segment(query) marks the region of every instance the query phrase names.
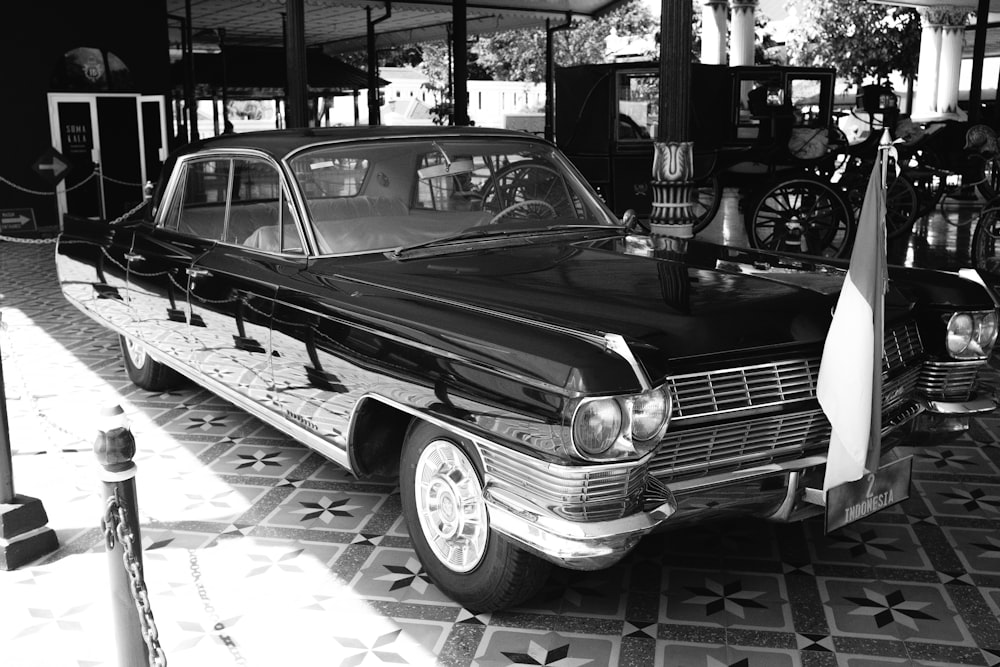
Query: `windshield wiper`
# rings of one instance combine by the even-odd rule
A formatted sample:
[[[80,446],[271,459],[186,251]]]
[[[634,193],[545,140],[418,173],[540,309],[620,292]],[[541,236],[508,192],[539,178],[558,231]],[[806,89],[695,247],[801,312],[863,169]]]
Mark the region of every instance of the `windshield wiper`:
[[[405,259],[440,252],[455,251],[447,247],[465,241],[486,241],[514,237],[529,237],[563,232],[600,231],[621,234],[628,233],[626,228],[612,225],[584,224],[561,224],[542,227],[491,228],[477,227],[469,228],[455,234],[409,246],[397,248],[386,254],[393,259]]]

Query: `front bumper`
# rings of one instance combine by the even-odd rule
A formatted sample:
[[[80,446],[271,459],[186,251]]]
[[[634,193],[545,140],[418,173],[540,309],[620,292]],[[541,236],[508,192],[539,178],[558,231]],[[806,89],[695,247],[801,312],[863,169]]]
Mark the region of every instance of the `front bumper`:
[[[968,430],[973,416],[993,412],[999,406],[994,396],[976,395],[967,400],[957,401],[931,400],[926,401],[925,408],[919,416],[908,424],[907,428],[893,434],[895,440],[913,445],[926,445],[943,444]]]
[[[669,528],[718,516],[739,514],[757,516],[780,522],[796,522],[822,512],[821,508],[805,500],[805,489],[821,487],[826,461],[826,455],[816,455],[664,484],[649,475],[646,480],[644,509],[622,517],[603,520],[578,520],[553,511],[556,498],[568,490],[555,483],[563,476],[546,477],[540,488],[560,490],[545,500],[525,495],[526,487],[512,483],[513,477],[500,475],[496,457],[484,451],[489,462],[485,495],[492,528],[531,552],[562,567],[581,570],[603,569],[621,560],[648,534]],[[930,436],[929,442],[940,442],[941,435],[965,430],[972,415],[991,412],[997,408],[995,397],[977,396],[967,401],[922,400],[911,404],[883,425],[883,463],[894,460],[893,447],[898,444],[917,444],[921,433]],[[646,466],[633,462],[628,471],[623,468],[618,472],[634,482]],[[539,473],[519,466],[522,479]],[[578,502],[594,492],[570,494]]]
[[[802,501],[802,483],[809,472],[823,469],[826,456],[813,456],[780,464],[768,464],[740,471],[699,478],[695,481],[667,486],[653,482],[649,495],[657,497],[652,507],[621,518],[601,521],[573,521],[541,510],[515,493],[496,485],[487,485],[485,492],[491,527],[529,551],[560,566],[580,570],[596,570],[611,566],[627,555],[644,536],[668,527],[705,517],[704,506],[719,507],[717,492],[734,498],[733,510],[747,514],[747,502],[756,503],[750,513],[780,521],[797,520],[815,509]],[[754,490],[754,496],[726,493],[734,488]],[[679,510],[677,497],[681,497],[685,506]]]

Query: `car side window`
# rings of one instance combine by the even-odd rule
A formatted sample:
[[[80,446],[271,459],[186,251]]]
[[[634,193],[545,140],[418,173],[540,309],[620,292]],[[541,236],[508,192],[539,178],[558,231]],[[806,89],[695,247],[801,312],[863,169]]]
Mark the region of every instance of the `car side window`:
[[[226,213],[231,167],[231,159],[207,159],[186,162],[171,203],[164,218],[164,227],[197,237],[213,240],[221,240],[225,229]]]
[[[266,160],[246,157],[230,158],[193,159],[184,164],[177,191],[164,217],[164,227],[201,238],[273,252],[302,254],[304,246],[289,204],[290,199],[275,166]]]

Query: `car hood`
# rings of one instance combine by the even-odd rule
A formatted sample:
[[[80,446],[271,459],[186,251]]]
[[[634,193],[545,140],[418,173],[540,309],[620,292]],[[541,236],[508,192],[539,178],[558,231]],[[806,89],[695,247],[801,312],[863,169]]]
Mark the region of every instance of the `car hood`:
[[[717,364],[729,356],[745,360],[762,355],[773,360],[778,348],[818,356],[844,276],[843,270],[793,269],[718,259],[706,254],[701,246],[693,245],[691,254],[669,256],[631,246],[625,238],[578,244],[548,244],[441,255],[398,261],[389,256],[346,263],[321,259],[314,268],[344,292],[367,296],[373,311],[401,322],[419,322],[428,328],[476,341],[490,340],[490,348],[506,347],[508,355],[519,355],[520,362],[535,354],[550,359],[559,357],[552,348],[561,347],[564,354],[581,340],[602,341],[604,334],[621,334],[653,380],[692,366]]]

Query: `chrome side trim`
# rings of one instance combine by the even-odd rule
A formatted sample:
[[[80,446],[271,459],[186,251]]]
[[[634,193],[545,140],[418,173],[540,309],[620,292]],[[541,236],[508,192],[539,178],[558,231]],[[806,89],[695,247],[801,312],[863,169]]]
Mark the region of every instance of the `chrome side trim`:
[[[341,433],[329,439],[323,437],[303,426],[291,421],[285,416],[267,409],[243,395],[231,389],[226,385],[206,375],[149,345],[142,344],[148,356],[180,373],[194,382],[232,403],[257,418],[328,458],[335,463],[353,472],[348,456],[346,439]],[[135,339],[122,328],[107,320],[102,320],[105,326],[118,334]],[[66,300],[93,319],[93,314],[74,301]]]

